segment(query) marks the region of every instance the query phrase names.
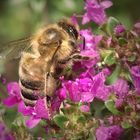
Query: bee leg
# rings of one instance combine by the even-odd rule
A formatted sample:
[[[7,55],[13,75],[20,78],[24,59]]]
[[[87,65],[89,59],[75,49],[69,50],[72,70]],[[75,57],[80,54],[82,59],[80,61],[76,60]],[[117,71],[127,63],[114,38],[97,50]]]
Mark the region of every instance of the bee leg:
[[[84,56],[78,53],[74,53],[76,54],[70,55],[72,56],[68,59],[76,61],[86,60],[84,61],[88,60],[92,59],[92,58],[88,56]]]

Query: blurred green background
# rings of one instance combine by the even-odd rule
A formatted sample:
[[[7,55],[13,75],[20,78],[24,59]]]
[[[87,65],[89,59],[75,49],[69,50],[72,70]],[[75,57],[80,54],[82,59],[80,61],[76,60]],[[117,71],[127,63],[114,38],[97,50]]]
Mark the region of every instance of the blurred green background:
[[[63,17],[68,17],[72,15],[73,13],[77,13],[81,14],[85,11],[83,10],[84,4],[84,0],[0,0],[0,41],[1,43],[23,37],[28,36],[36,31],[41,26],[49,23],[54,22]],[[113,0],[113,5],[109,10],[108,8],[107,12],[109,16],[113,16],[117,18],[129,28],[130,28],[132,24],[140,19],[139,12],[140,14],[140,1],[138,0]]]

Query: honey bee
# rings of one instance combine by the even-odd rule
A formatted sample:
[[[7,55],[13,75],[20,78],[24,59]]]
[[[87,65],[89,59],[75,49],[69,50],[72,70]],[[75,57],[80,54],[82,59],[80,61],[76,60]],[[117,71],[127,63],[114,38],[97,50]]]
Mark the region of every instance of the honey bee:
[[[70,20],[66,19],[63,19],[56,23],[52,24],[46,26],[40,30],[32,37],[21,40],[17,42],[11,42],[12,45],[7,46],[6,48],[4,47],[0,50],[0,54],[1,58],[0,59],[4,58],[9,59],[20,56],[19,69],[19,83],[21,90],[21,96],[26,105],[34,106],[37,100],[37,99],[47,97],[45,96],[51,97],[53,96],[57,88],[57,82],[59,79],[59,77],[64,70],[67,64],[68,65],[72,65],[73,60],[76,59],[83,59],[81,55],[80,57],[78,46],[77,48],[77,42],[79,38],[79,33],[78,35],[79,28],[78,26],[73,24]]]

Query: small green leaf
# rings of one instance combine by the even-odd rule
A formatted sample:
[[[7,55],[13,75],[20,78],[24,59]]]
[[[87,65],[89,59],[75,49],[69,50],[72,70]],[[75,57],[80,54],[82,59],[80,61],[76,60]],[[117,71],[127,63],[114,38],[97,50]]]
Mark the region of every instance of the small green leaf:
[[[106,84],[110,85],[111,84],[115,83],[116,79],[117,80],[121,70],[121,67],[119,63],[118,66],[117,64],[115,69],[110,76],[106,78]]]
[[[131,56],[127,59],[129,62],[134,62],[136,60],[136,56],[135,55],[133,55]]]
[[[121,37],[118,39],[119,45],[123,45],[127,44],[127,40],[124,38]]]
[[[96,136],[92,133],[90,131],[89,136],[87,140],[96,140]]]
[[[128,81],[132,83],[133,83],[133,82],[130,72],[127,70],[126,70],[122,73],[120,74]]]
[[[121,112],[116,109],[115,104],[113,100],[107,100],[106,102],[105,100],[105,105],[109,111],[116,115],[120,115]]]
[[[65,123],[69,120],[68,119],[66,116],[62,115],[55,115],[53,118],[54,122],[61,128],[64,128]]]
[[[127,129],[132,127],[132,124],[131,124],[127,121],[121,123],[122,128]]]
[[[106,108],[105,107],[104,102],[100,100],[95,98],[91,104],[90,105],[90,110],[92,115],[93,113],[94,117],[103,117],[102,111]]]
[[[84,115],[80,115],[77,120],[78,123],[85,123],[86,121],[86,119]]]
[[[106,56],[107,56],[111,54],[114,50],[108,49],[109,50],[105,49],[101,49],[100,51],[100,55],[103,60]]]
[[[108,19],[107,26],[107,33],[112,36],[114,32],[114,29],[117,24],[119,24],[119,21],[113,17],[111,17]]]
[[[104,63],[105,63],[110,66],[116,63],[116,59],[114,53],[111,53],[104,58]]]
[[[17,114],[17,112],[16,108],[11,108],[13,109],[7,108],[6,107],[5,112],[2,116],[4,121],[9,128],[13,127],[12,126],[12,124],[16,118]]]

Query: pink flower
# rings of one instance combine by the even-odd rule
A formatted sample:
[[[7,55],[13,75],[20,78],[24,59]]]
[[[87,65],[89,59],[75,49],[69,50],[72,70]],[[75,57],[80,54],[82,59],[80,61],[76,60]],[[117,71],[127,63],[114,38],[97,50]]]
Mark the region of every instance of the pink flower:
[[[29,118],[26,122],[26,124],[28,128],[32,128],[36,126],[41,120],[42,119],[48,120],[49,118],[49,110],[47,106],[47,103],[46,98],[42,98],[44,99],[38,99],[36,103],[35,107],[25,106],[25,105],[22,101],[19,105],[18,110],[20,112],[25,116],[29,116]]]
[[[140,29],[140,22],[138,22],[133,26],[136,28]]]
[[[56,96],[52,98],[50,98],[50,104],[51,102],[49,109],[48,106],[47,99],[45,98],[41,99],[40,97],[36,102],[36,103],[34,107],[29,106],[25,106],[25,105],[22,99],[21,100],[20,89],[19,84],[16,82],[12,82],[7,85],[7,89],[9,96],[9,97],[3,100],[3,104],[9,107],[12,107],[17,104],[18,106],[18,112],[22,113],[25,116],[29,116],[29,118],[26,122],[26,124],[28,128],[32,128],[36,126],[40,121],[42,119],[48,120],[55,112],[56,111],[58,111],[61,103],[61,100]]]
[[[81,51],[81,55],[83,56],[87,56],[91,58],[89,60],[85,60],[81,61],[82,65],[86,67],[87,68],[91,68],[92,67],[99,61],[100,57],[98,52],[93,50],[84,50],[86,51]]]
[[[124,25],[120,24],[118,24],[114,29],[114,33],[117,35],[121,34],[121,33],[125,32],[125,28]]]
[[[84,37],[85,39],[85,47],[84,45],[85,49],[84,47],[83,49],[81,45],[81,50],[95,50],[98,44],[101,40],[102,39],[102,35],[100,35],[94,36],[91,30],[92,29],[85,29],[80,31],[80,35]]]
[[[86,24],[87,23],[91,20],[100,25],[101,24],[103,24],[106,20],[106,18],[105,9],[110,7],[111,5],[112,7],[112,2],[110,1],[104,1],[100,3],[99,4],[97,0],[86,0],[85,8],[86,12],[83,17],[82,24]]]
[[[93,35],[90,29],[84,29],[86,30],[81,30],[80,32],[81,36],[85,39],[85,43],[84,45],[86,46],[81,45],[80,47],[81,49],[81,53],[79,53],[83,56],[88,56],[90,59],[89,60],[81,61],[81,65],[84,67],[88,68],[88,69],[92,67],[99,61],[100,57],[99,53],[96,48],[100,41],[101,41],[102,37],[101,35],[95,36]]]
[[[120,78],[120,79],[117,80],[113,85],[113,89],[118,98],[121,98],[122,99],[126,97],[128,93],[129,89],[129,87],[126,81]]]
[[[75,14],[73,14],[73,16],[71,18],[72,23],[76,25],[77,24],[78,24],[77,18]]]
[[[76,81],[72,81],[70,80],[65,82],[64,84],[66,89],[67,89],[69,96],[70,99],[75,102],[80,102],[78,101],[86,102],[90,102],[92,101],[94,97],[92,93],[91,92],[92,80],[89,78],[77,78]]]
[[[112,41],[112,37],[109,37],[106,42],[107,46],[110,46]]]
[[[89,112],[90,111],[90,107],[87,105],[82,105],[80,108],[81,111],[84,112]]]
[[[96,136],[97,140],[119,140],[119,139],[123,132],[123,130],[120,126],[114,125],[109,127],[101,126],[96,130]]]
[[[0,123],[0,140],[15,140],[15,138],[6,130],[6,126],[1,122]]]
[[[8,93],[9,97],[3,100],[3,104],[7,106],[8,107],[12,107],[18,103],[22,101],[20,94],[20,88],[18,83],[16,82],[11,82],[13,83],[8,83],[7,88]]]
[[[133,66],[131,69],[132,78],[133,78],[134,85],[139,95],[140,93],[140,65],[136,65],[138,66]]]
[[[63,88],[68,91],[69,98],[73,101],[76,102],[81,102],[85,103],[83,102],[88,103],[93,101],[94,97],[96,97],[100,99],[105,100],[107,99],[111,92],[112,87],[108,86],[105,85],[105,81],[106,77],[109,73],[107,69],[103,69],[99,74],[95,75],[93,74],[95,73],[90,70],[86,71],[88,72],[83,73],[74,81],[71,80],[67,81],[63,81]]]

